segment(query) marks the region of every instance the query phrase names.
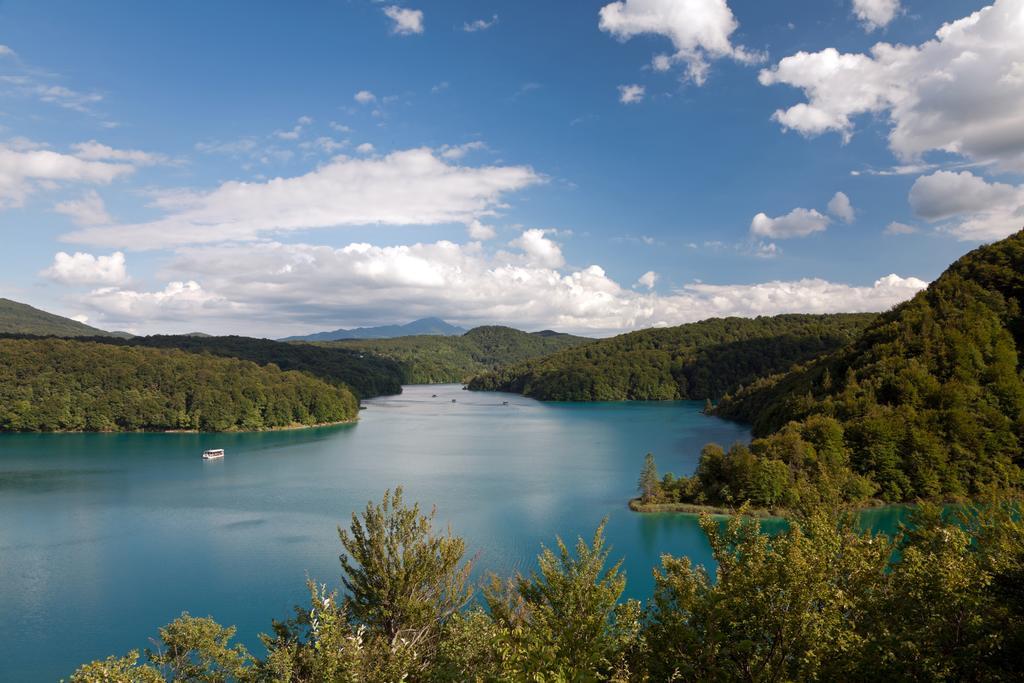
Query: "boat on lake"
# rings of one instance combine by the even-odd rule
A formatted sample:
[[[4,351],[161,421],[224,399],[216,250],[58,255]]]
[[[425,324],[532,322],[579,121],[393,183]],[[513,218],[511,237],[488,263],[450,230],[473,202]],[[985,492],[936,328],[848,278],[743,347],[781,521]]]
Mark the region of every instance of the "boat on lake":
[[[224,449],[209,449],[204,451],[202,455],[202,460],[208,460],[219,459],[224,458],[225,454]]]

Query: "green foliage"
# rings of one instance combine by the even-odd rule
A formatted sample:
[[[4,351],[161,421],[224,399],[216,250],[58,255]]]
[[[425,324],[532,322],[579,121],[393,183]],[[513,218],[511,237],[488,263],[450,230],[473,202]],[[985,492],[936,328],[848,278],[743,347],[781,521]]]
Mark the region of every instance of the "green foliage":
[[[70,677],[70,683],[164,683],[165,679],[158,670],[147,664],[138,664],[139,652],[135,650],[120,658],[114,656],[82,665]]]
[[[718,405],[716,415],[752,422],[755,435],[776,443],[783,435],[802,432],[809,421],[821,417],[832,419],[843,440],[838,456],[854,474],[870,482],[884,501],[971,497],[992,487],[1013,488],[1023,484],[1021,436],[1024,432],[1024,382],[1018,348],[1024,340],[1024,232],[976,250],[957,261],[925,291],[879,318],[851,345],[786,374],[759,380]],[[793,478],[818,479],[813,459],[809,469],[792,461]],[[868,488],[849,481],[857,493],[866,493]]]
[[[675,327],[647,329],[560,351],[551,355],[502,368],[473,378],[469,384],[469,389],[510,391],[543,400],[573,401],[714,399],[766,375],[780,372],[846,345],[875,318],[873,314],[842,314],[838,315],[784,315],[752,319],[736,318],[714,319]]]
[[[560,349],[590,344],[592,339],[548,331],[529,333],[502,326],[483,326],[472,329],[462,336],[423,335],[384,339],[345,340],[318,343],[318,346],[374,354],[400,363],[403,371],[403,382],[417,384],[463,382],[475,375],[494,370],[499,367],[554,353]]]
[[[656,464],[652,453],[648,453],[645,457],[645,461],[638,482],[638,492],[643,503],[649,503],[653,501],[658,497],[659,491],[659,481]]]
[[[118,345],[180,350],[251,361],[263,365],[275,365],[282,370],[301,371],[333,384],[345,385],[361,398],[401,393],[401,386],[404,380],[403,369],[397,362],[378,356],[350,349],[326,348],[310,344],[283,342],[238,336],[155,335],[126,339],[95,338],[88,340]]]
[[[123,347],[100,343],[51,339],[0,339],[0,431],[124,431],[190,429],[205,431],[256,430],[354,420],[358,412],[357,400],[346,388],[329,384],[297,372],[283,372],[275,366],[261,367],[251,362],[169,350]]]
[[[172,623],[160,629],[161,644],[155,651],[147,649],[147,658],[170,680],[203,683],[226,683],[244,678],[253,659],[243,645],[237,644],[232,646],[230,642],[237,630],[233,627],[222,627],[209,617],[201,618],[191,616],[186,612]]]
[[[386,492],[380,504],[368,504],[361,518],[353,513],[350,530],[339,529],[339,536],[346,553],[340,556],[343,574],[342,580],[347,592],[344,606],[351,619],[384,638],[389,645],[412,649],[428,660],[432,655],[446,624],[471,599],[472,591],[468,584],[471,562],[464,562],[465,545],[463,540],[450,534],[436,535],[433,530],[434,511],[428,516],[421,514],[418,504],[409,507],[404,505],[400,486],[392,493]]]
[[[46,312],[28,305],[0,297],[0,334],[12,334],[67,337],[117,336],[126,336],[121,333],[112,333],[89,326],[77,321]]]
[[[993,498],[954,514],[923,504],[900,535],[892,539],[860,530],[853,516],[822,504],[790,520],[786,529],[769,535],[744,511],[725,522],[700,517],[717,566],[714,576],[685,558],[663,556],[654,594],[643,609],[636,601],[621,602],[626,580],[617,563],[609,567],[602,523],[589,544],[580,538],[572,551],[559,539],[555,549],[543,549],[535,571],[503,581],[493,576],[483,591],[485,603],[461,611],[464,581],[461,538],[433,536],[429,519],[403,503],[398,490],[354,520],[346,548],[370,564],[344,565],[346,598],[310,582],[310,604],[262,638],[268,655],[258,660],[230,641],[235,631],[186,614],[160,631],[160,648],[146,653],[150,663],[138,664],[138,652],[85,665],[72,674],[72,683],[236,680],[285,683],[523,681],[553,682],[616,681],[1010,681],[1024,676],[1024,589],[1024,527],[1020,502]],[[429,578],[410,582],[405,575]]]

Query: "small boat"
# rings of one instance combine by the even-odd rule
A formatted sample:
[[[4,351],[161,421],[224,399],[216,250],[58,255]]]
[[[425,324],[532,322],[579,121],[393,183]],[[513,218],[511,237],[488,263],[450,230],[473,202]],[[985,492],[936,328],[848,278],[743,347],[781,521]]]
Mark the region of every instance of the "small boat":
[[[509,401],[503,401],[502,404],[503,406],[507,406],[509,405]]]
[[[432,397],[433,398],[437,398],[438,396],[437,394],[433,394]]]
[[[219,459],[224,458],[225,454],[224,449],[209,449],[204,451],[202,455],[202,460],[208,460]]]
[[[453,398],[452,400],[451,398],[451,402],[456,404],[457,400]]]

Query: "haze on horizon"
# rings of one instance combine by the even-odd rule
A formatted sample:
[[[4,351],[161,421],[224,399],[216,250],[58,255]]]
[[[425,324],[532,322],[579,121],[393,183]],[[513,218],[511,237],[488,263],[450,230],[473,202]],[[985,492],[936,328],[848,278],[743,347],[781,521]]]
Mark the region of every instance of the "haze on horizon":
[[[10,0],[0,7],[0,226],[7,238],[0,273],[0,295],[111,330],[285,336],[438,317],[458,326],[501,324],[598,336],[719,316],[883,310],[910,297],[962,253],[1024,227],[1024,0],[849,0],[767,3],[750,0],[627,0],[578,3],[496,0],[479,3],[353,0],[302,5],[202,3],[124,4]]]

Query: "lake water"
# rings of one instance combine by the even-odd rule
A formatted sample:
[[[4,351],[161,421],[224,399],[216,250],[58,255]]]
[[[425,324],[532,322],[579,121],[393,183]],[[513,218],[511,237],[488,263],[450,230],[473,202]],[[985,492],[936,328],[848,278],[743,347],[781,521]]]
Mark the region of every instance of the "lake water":
[[[613,558],[624,557],[630,597],[648,597],[652,588],[651,570],[666,551],[709,564],[709,549],[694,517],[679,515],[638,515],[627,509],[646,452],[655,452],[660,470],[691,474],[704,443],[730,444],[750,437],[744,426],[700,415],[701,402],[545,404],[512,395],[462,392],[459,385],[407,387],[403,395],[369,401],[357,425],[284,432],[247,434],[53,434],[0,436],[0,681],[58,680],[82,662],[147,646],[159,627],[186,611],[237,626],[242,642],[262,653],[256,636],[305,600],[306,576],[338,586],[338,526],[389,487],[404,485],[407,499],[437,506],[439,520],[464,537],[481,568],[505,573],[531,569],[541,544],[582,534],[588,539],[604,516]],[[226,448],[225,460],[203,462],[199,453],[210,446]]]

